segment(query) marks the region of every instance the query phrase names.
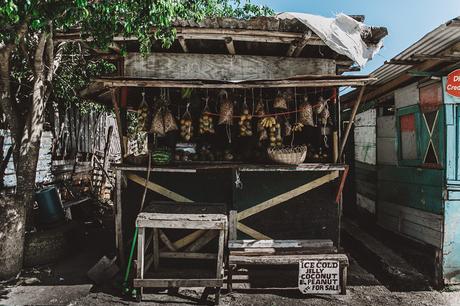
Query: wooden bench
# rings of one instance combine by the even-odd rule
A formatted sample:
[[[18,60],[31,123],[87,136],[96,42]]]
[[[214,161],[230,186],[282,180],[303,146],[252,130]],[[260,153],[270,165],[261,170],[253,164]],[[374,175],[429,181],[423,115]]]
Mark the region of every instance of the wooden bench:
[[[137,298],[140,302],[142,298],[143,288],[148,287],[159,288],[206,287],[205,293],[210,288],[214,288],[215,292],[215,304],[219,303],[220,292],[223,282],[223,267],[225,242],[227,235],[228,222],[226,214],[192,213],[177,213],[177,205],[169,204],[176,213],[167,213],[141,212],[136,219],[136,225],[138,228],[138,244],[137,277],[133,280],[134,287],[139,288]],[[160,250],[159,240],[165,241],[160,236],[164,234],[160,229],[180,229],[209,230],[218,232],[218,247],[217,254],[211,253],[200,253],[193,249],[168,251]],[[189,269],[165,269],[160,266],[160,258],[189,259],[212,259],[217,261],[215,270],[208,273],[202,269],[198,269],[193,267]],[[146,238],[146,230],[153,230],[152,238]],[[151,240],[152,244],[152,253],[146,254]],[[149,274],[146,273],[149,269],[153,264],[153,272]],[[192,208],[188,208],[184,205],[185,211]],[[155,209],[149,208],[150,211]]]
[[[228,272],[228,291],[232,292],[232,283],[233,271],[238,266],[263,265],[298,265],[299,261],[306,260],[333,260],[339,262],[340,272],[340,286],[341,294],[346,294],[347,274],[347,268],[349,264],[348,257],[344,254],[338,254],[331,240],[232,240],[228,242],[229,247]]]

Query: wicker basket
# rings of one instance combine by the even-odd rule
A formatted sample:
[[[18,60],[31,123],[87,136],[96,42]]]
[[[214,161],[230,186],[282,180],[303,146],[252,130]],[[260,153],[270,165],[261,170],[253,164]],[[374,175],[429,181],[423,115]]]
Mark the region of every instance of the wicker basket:
[[[301,164],[305,160],[307,152],[307,146],[297,146],[299,147],[277,148],[269,148],[267,151],[269,158],[273,161],[277,163],[295,165]]]

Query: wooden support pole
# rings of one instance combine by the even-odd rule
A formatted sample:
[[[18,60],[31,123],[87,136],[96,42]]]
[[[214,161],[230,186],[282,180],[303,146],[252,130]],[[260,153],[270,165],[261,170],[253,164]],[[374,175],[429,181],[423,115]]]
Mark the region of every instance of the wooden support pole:
[[[128,173],[126,177],[136,183],[140,184],[141,186],[145,186],[150,190],[158,193],[164,196],[177,202],[193,202],[193,201],[187,198],[168,189],[161,186],[150,181],[146,183],[146,179],[134,174],[130,173]]]
[[[117,97],[117,93],[115,88],[112,88],[111,91],[112,98],[112,102],[113,106],[117,124],[117,128],[119,136],[120,145],[121,153],[121,158],[123,162],[123,160],[125,152],[123,136],[123,132],[122,130],[123,128],[121,119],[121,115]]]
[[[189,52],[185,38],[183,36],[179,36],[177,37],[179,44],[180,44],[182,48],[184,53],[188,53]]]
[[[232,37],[227,37],[225,38],[225,42],[228,52],[230,53],[228,54],[235,55],[236,53],[236,52],[233,41]]]
[[[362,86],[357,100],[355,101],[349,121],[342,139],[338,156],[339,160],[340,158],[341,160],[342,156],[352,126],[360,104],[365,90],[365,86]]]

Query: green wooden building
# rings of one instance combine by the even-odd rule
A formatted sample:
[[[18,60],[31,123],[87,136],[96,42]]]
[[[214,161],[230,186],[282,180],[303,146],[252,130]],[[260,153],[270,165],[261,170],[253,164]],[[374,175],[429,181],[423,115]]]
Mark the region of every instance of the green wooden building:
[[[460,125],[458,107],[460,103],[457,70],[460,66],[460,19],[456,18],[438,27],[372,73],[377,80],[367,86],[360,109],[355,121],[353,145],[348,148],[348,158],[354,160],[353,182],[355,210],[370,223],[418,242],[430,249],[436,279],[439,284],[451,285],[460,283],[460,194],[459,141]],[[342,98],[343,102],[353,101],[358,92],[352,92]]]

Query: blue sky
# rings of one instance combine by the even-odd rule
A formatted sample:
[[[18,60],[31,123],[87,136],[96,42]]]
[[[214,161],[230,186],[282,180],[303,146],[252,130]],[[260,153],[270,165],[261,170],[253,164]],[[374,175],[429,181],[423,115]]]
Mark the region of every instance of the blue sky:
[[[253,3],[267,5],[277,12],[300,12],[316,14],[328,17],[332,17],[341,12],[348,14],[365,15],[366,17],[365,23],[369,25],[385,26],[389,29],[389,34],[384,41],[384,47],[376,57],[363,69],[361,73],[370,73],[382,64],[386,60],[390,59],[419,39],[425,34],[441,24],[460,15],[460,0],[386,0],[382,1],[370,0],[323,0],[319,1],[311,0],[252,0]]]

